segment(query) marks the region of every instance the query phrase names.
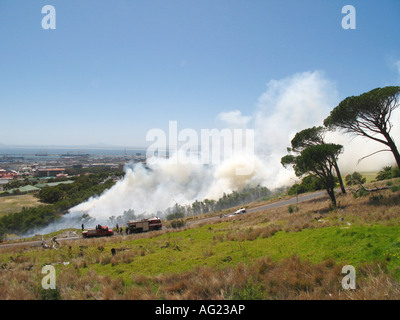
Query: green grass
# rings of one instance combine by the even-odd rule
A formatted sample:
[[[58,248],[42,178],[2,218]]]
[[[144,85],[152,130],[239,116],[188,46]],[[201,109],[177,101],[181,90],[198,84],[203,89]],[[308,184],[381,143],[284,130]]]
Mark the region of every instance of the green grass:
[[[366,178],[366,183],[368,183],[372,182],[376,180],[376,177],[378,173],[378,171],[372,171],[370,172],[360,172],[361,175]]]
[[[43,205],[44,204],[40,202],[38,198],[37,198],[32,194],[27,194],[23,195],[13,196],[8,196],[0,197],[0,217],[4,215],[21,211],[23,207],[29,208],[41,205]]]
[[[89,286],[93,294],[87,296],[95,298],[101,297],[106,298],[118,294],[124,297],[155,297],[159,298],[178,297],[185,299],[184,292],[189,292],[193,282],[197,283],[196,288],[188,297],[212,297],[205,293],[209,287],[217,283],[224,292],[223,298],[265,298],[267,293],[278,298],[285,290],[285,297],[291,296],[293,288],[308,288],[299,290],[307,294],[309,288],[314,288],[314,297],[331,297],[324,290],[337,290],[336,285],[340,286],[341,268],[345,265],[353,265],[360,274],[360,286],[380,281],[381,288],[378,297],[383,297],[387,281],[391,280],[392,289],[399,289],[392,297],[400,296],[400,216],[398,209],[399,194],[388,189],[375,194],[381,200],[372,202],[369,197],[354,198],[352,194],[338,196],[342,204],[335,210],[326,209],[330,200],[301,203],[298,211],[289,214],[287,207],[259,212],[197,225],[184,229],[153,232],[142,234],[63,242],[59,250],[44,250],[40,248],[12,248],[0,250],[0,263],[7,271],[20,270],[14,276],[25,277],[31,265],[37,278],[30,280],[33,285],[40,280],[40,268],[47,264],[55,265],[60,281],[60,297],[84,296]],[[279,282],[281,269],[287,274],[288,287]],[[370,264],[376,266],[375,270],[384,270],[385,276],[380,272],[366,273]],[[4,287],[17,283],[3,276]],[[364,297],[368,297],[378,291],[371,287]],[[221,297],[219,289],[211,296],[215,298]],[[224,286],[225,275],[229,280],[229,286]],[[116,255],[111,255],[111,248],[116,249]],[[247,271],[242,277],[241,269]],[[270,278],[264,277],[271,272]],[[315,289],[315,280],[319,287]]]
[[[143,239],[123,242],[120,247],[137,252],[130,263],[112,262],[91,264],[88,269],[93,269],[99,274],[129,278],[134,272],[150,276],[161,274],[175,274],[193,270],[198,266],[209,266],[216,270],[241,263],[250,264],[258,258],[268,256],[275,262],[296,255],[303,260],[307,260],[313,263],[318,263],[331,259],[342,265],[350,264],[356,267],[365,263],[387,260],[389,270],[397,270],[400,266],[400,229],[395,226],[376,225],[368,226],[332,227],[313,229],[304,229],[299,232],[289,232],[281,231],[266,239],[259,237],[254,240],[237,241],[225,240],[228,231],[226,229],[227,223],[214,224],[211,231],[208,226],[173,233],[169,233],[150,239]],[[118,249],[116,245],[111,243],[104,247],[105,254],[109,255],[112,246]],[[90,252],[85,256],[90,256]]]

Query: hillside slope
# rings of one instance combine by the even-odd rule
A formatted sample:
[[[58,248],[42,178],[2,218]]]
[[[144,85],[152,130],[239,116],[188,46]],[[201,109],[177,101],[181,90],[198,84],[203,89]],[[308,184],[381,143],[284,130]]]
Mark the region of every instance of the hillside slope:
[[[400,201],[399,181],[395,181],[393,190],[389,189],[362,196],[351,194],[338,196],[339,208],[332,210],[329,206],[329,200],[325,197],[295,205],[259,211],[199,224],[177,230],[170,229],[142,234],[63,242],[59,250],[45,250],[41,248],[5,248],[0,251],[0,263],[2,270],[0,277],[0,299],[218,299],[400,299],[400,232],[399,227],[400,213],[398,209]],[[57,290],[43,290],[40,286],[42,278],[41,267],[52,263],[57,271]],[[341,272],[344,265],[355,266],[357,289],[347,291],[342,288],[341,282],[344,276]],[[116,255],[111,255],[111,249],[115,249]]]

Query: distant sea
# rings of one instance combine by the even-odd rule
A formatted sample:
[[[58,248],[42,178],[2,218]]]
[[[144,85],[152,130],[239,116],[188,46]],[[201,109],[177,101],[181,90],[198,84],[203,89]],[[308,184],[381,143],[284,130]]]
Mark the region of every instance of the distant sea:
[[[43,157],[46,153],[47,156],[67,154],[75,155],[78,154],[88,154],[94,156],[107,155],[122,156],[126,155],[128,156],[135,155],[139,153],[142,155],[146,154],[146,148],[139,149],[141,148],[128,148],[124,149],[118,148],[77,148],[72,147],[68,148],[48,147],[6,147],[0,146],[0,157],[5,155],[10,156],[28,156],[26,155],[35,156],[39,156]]]

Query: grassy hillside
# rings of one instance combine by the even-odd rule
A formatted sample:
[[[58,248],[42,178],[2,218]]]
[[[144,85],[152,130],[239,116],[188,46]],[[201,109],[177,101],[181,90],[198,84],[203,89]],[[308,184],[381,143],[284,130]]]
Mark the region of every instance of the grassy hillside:
[[[354,198],[352,193],[338,196],[339,207],[333,211],[329,209],[330,200],[324,198],[292,206],[220,219],[177,230],[169,230],[139,234],[63,242],[59,250],[45,250],[41,248],[0,248],[0,263],[2,270],[0,277],[0,298],[50,299],[241,299],[400,299],[400,225],[400,190],[393,188]],[[41,267],[53,263],[57,272],[57,290],[43,290],[40,285],[42,280]],[[341,282],[344,276],[341,272],[343,265],[353,265],[356,269],[356,290],[347,291],[342,289]],[[113,247],[116,251],[115,255],[110,254]],[[393,185],[400,185],[399,179]]]

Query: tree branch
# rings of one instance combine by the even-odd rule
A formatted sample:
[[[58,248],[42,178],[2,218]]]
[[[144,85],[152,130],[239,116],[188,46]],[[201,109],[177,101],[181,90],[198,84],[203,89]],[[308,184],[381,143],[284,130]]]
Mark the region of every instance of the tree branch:
[[[361,158],[357,161],[357,165],[364,159],[377,153],[381,152],[388,151],[392,152],[392,150],[388,149],[382,149],[384,150],[380,150],[372,153],[368,155]]]

